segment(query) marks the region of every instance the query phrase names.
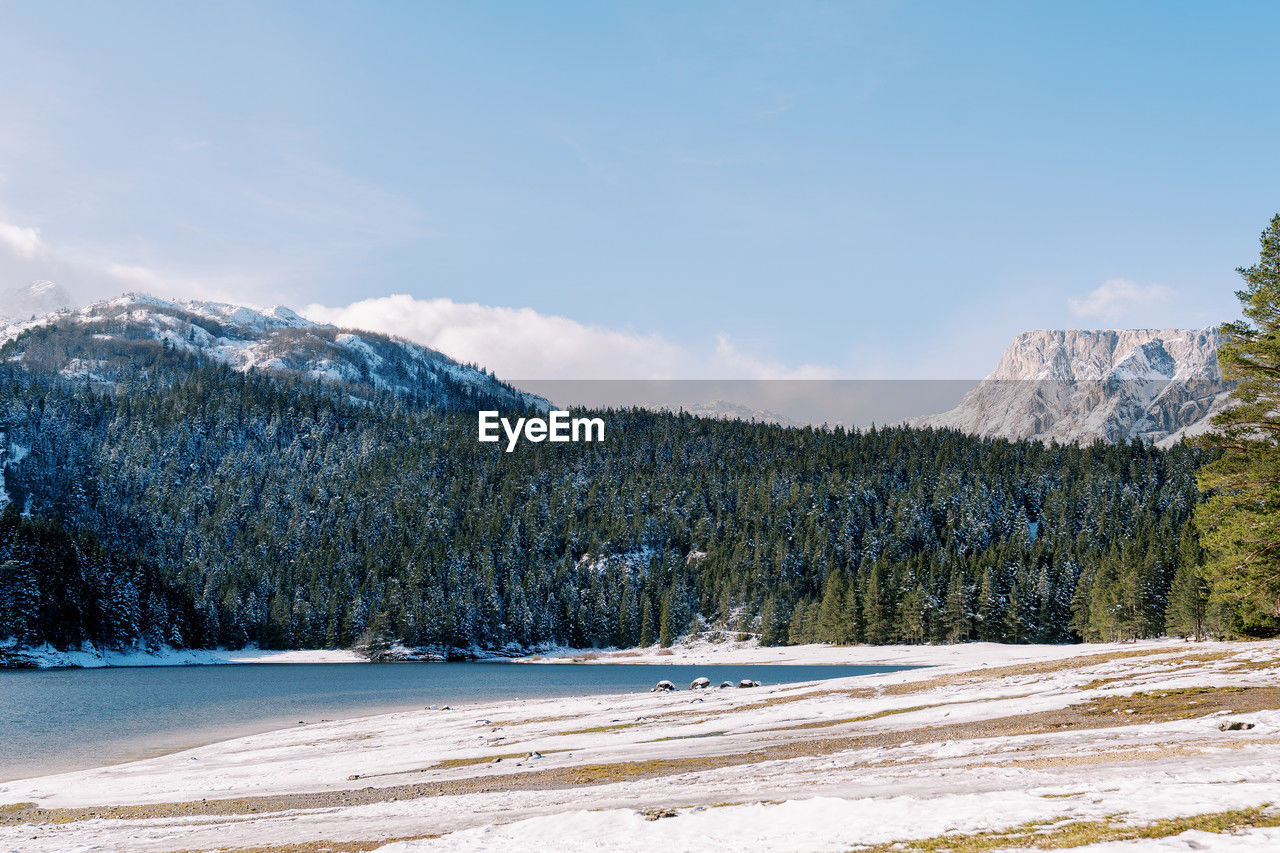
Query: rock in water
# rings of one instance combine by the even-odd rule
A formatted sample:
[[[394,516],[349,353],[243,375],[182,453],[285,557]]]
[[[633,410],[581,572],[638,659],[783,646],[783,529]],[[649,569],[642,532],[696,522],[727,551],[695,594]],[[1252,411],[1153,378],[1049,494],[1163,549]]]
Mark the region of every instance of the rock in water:
[[[752,688],[760,686],[760,682],[747,679],[743,679],[737,684],[738,688]]]
[[[692,681],[690,685],[690,690],[699,690],[711,688],[711,683],[709,679],[704,677],[699,677]]]
[[[650,692],[668,692],[676,690],[674,683],[668,680],[660,680]]]

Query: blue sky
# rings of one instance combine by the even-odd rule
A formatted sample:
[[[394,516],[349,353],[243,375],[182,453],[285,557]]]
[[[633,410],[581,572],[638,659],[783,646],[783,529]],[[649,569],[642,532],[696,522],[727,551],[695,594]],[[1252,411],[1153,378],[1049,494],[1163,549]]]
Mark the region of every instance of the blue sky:
[[[970,378],[986,372],[1015,333],[1032,327],[1203,326],[1235,316],[1233,268],[1256,258],[1258,233],[1280,204],[1280,112],[1274,102],[1280,5],[1268,3],[236,3],[0,2],[0,253],[0,287],[35,277],[60,279],[88,298],[130,289],[314,308],[314,315],[410,335],[507,373],[606,375],[729,375]]]

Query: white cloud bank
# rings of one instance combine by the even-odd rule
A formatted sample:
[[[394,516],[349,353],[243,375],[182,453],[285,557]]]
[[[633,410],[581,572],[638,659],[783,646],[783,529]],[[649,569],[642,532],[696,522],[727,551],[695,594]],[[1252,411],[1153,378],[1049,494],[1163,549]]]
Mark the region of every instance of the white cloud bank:
[[[832,378],[836,373],[829,368],[809,365],[793,368],[743,353],[723,333],[702,351],[672,341],[662,336],[584,324],[566,317],[543,314],[529,308],[513,308],[456,302],[448,298],[420,299],[400,294],[363,300],[344,306],[309,305],[302,313],[315,321],[400,336],[443,352],[456,359],[479,364],[506,379],[685,379],[689,378],[754,379]]]
[[[1164,285],[1156,283],[1142,285],[1127,279],[1109,279],[1082,299],[1069,298],[1068,304],[1072,312],[1078,317],[1098,320],[1110,324],[1116,324],[1136,313],[1146,314],[1168,302],[1174,295],[1174,291]]]

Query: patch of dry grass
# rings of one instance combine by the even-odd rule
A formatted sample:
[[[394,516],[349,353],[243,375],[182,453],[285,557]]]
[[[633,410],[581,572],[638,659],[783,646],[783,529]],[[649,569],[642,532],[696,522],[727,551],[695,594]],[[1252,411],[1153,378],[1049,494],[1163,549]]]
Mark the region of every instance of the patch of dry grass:
[[[685,735],[673,735],[640,742],[643,743],[655,743],[671,741],[694,739],[698,739],[723,736],[728,733],[725,731],[714,731],[710,732]]]
[[[1211,813],[1181,818],[1172,818],[1141,825],[1126,824],[1117,818],[1089,821],[1048,822],[1043,821],[1031,822],[1003,831],[941,836],[925,839],[909,840],[858,848],[861,853],[982,853],[995,850],[1020,849],[1066,849],[1104,842],[1167,838],[1192,830],[1223,834],[1253,828],[1280,826],[1280,817],[1266,805],[1257,808]]]
[[[626,723],[615,723],[605,724],[597,726],[556,732],[553,736],[567,736],[611,732],[624,730],[640,726],[645,724],[639,722],[630,722]]]

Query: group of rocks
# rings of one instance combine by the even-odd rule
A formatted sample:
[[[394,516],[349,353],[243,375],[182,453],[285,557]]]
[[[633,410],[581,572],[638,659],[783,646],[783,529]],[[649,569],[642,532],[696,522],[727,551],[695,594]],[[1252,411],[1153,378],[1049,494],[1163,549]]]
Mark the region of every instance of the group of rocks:
[[[693,680],[690,685],[689,690],[703,690],[712,688],[711,681],[703,676]],[[663,680],[658,682],[650,692],[670,692],[676,690],[674,683],[668,680]],[[737,689],[760,687],[760,682],[742,678],[736,685]],[[719,685],[719,689],[727,689],[736,687],[732,682],[726,680]]]

